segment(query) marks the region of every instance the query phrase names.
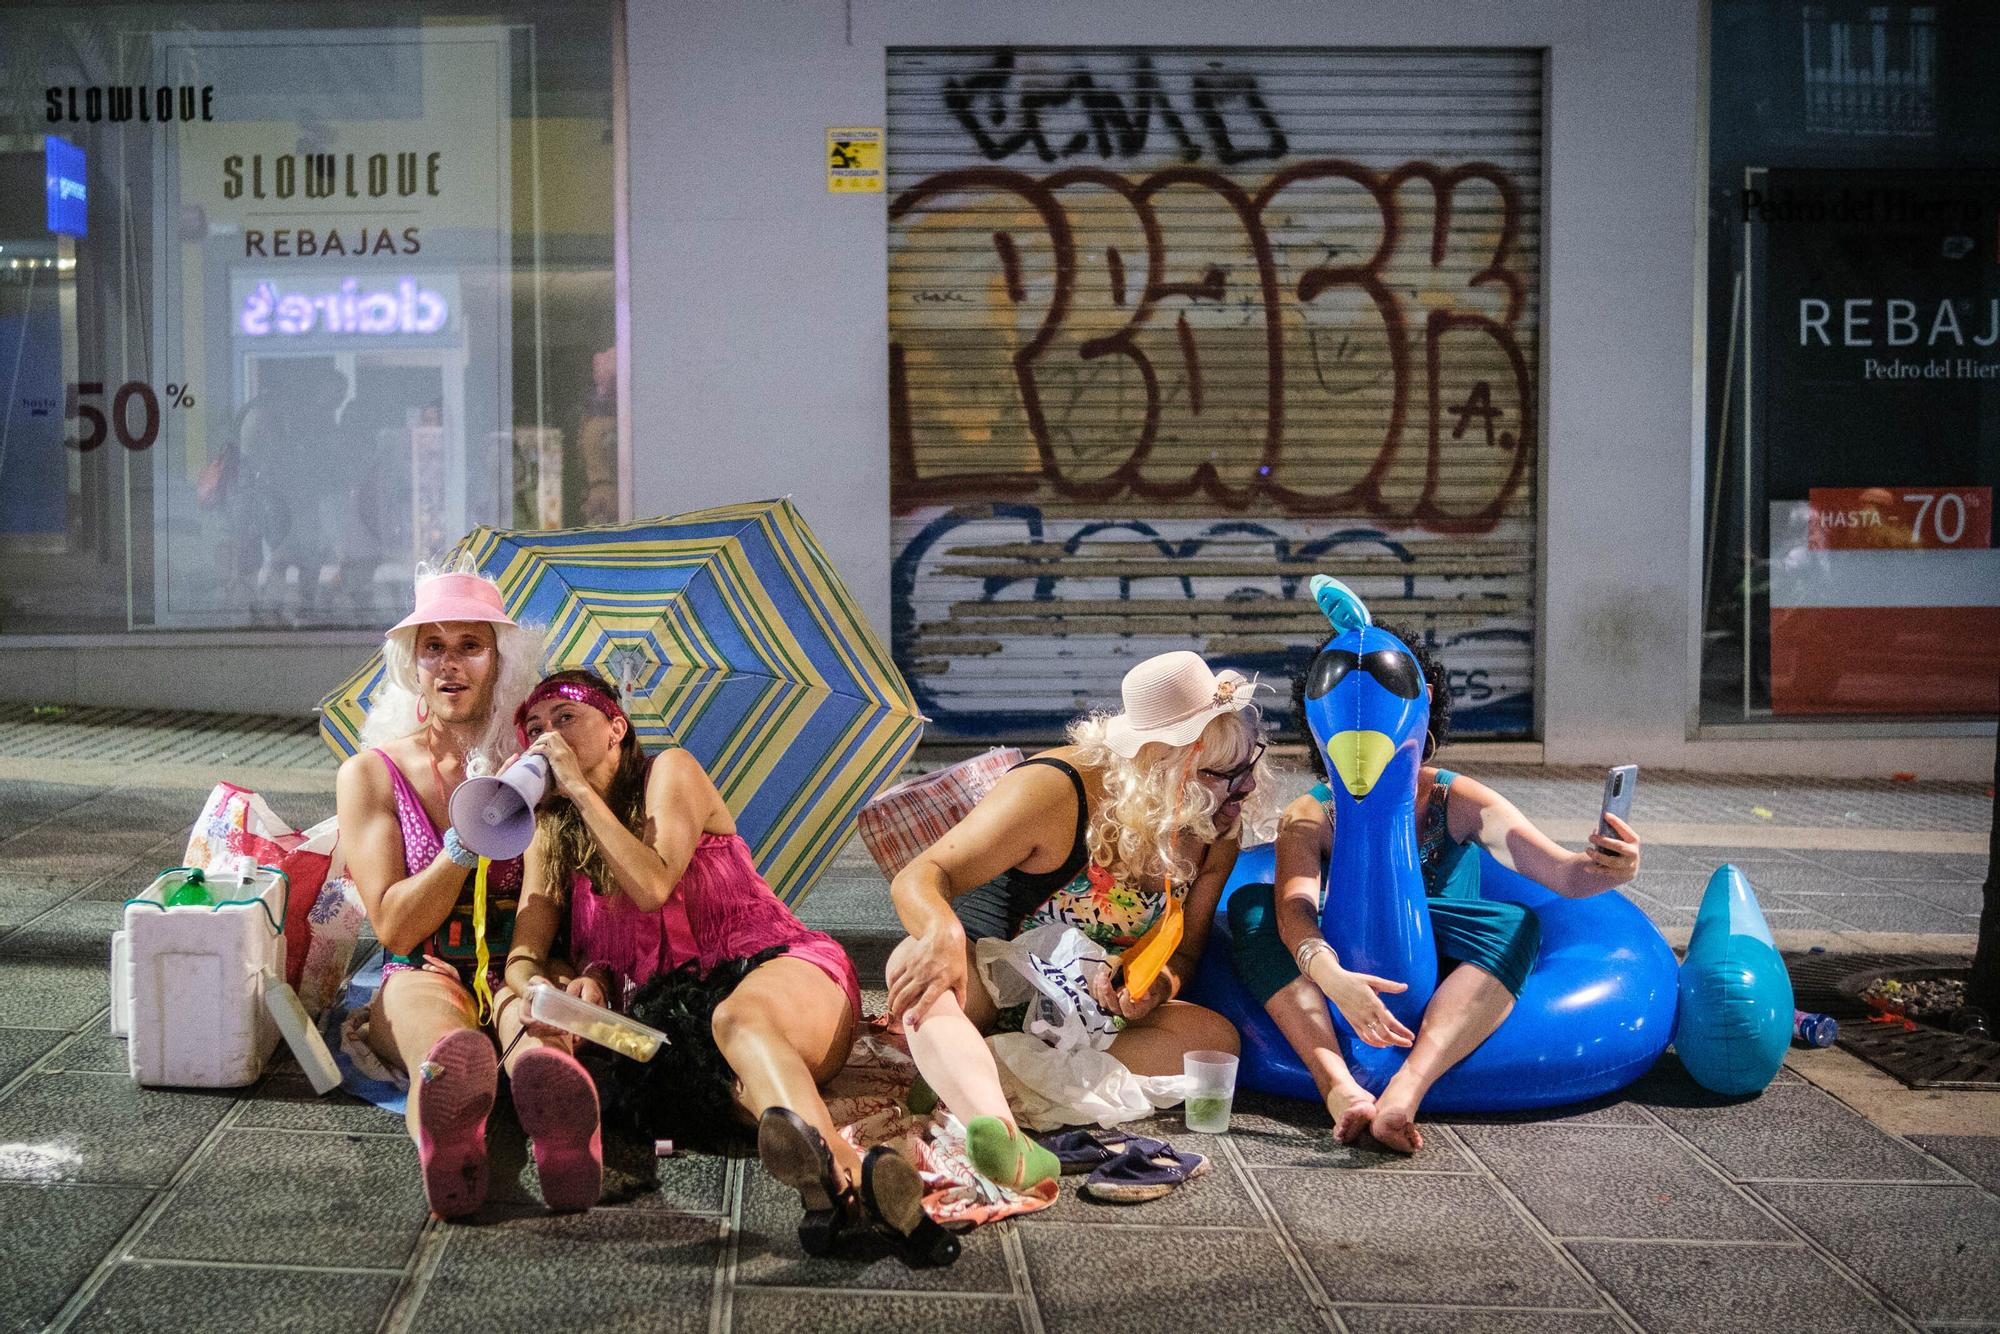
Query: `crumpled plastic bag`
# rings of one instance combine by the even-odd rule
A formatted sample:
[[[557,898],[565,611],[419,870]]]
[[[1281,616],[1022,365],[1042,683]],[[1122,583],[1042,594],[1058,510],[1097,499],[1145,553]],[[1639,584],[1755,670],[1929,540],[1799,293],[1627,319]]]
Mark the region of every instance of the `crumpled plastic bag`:
[[[1090,1123],[1106,1129],[1180,1104],[1186,1096],[1186,1076],[1139,1076],[1106,1051],[1085,1048],[1058,1050],[1023,1032],[999,1033],[988,1039],[1006,1097],[1019,1122],[1039,1131]]]
[[[1026,1003],[1028,1008],[1022,1031],[1060,1050],[1108,1047],[1123,1022],[1103,1012],[1088,990],[1093,972],[1108,971],[1111,965],[1103,948],[1074,927],[1049,923],[1011,939],[983,938],[975,944],[975,959],[978,971],[997,1007],[1003,1010]]]
[[[1185,1076],[1137,1076],[1106,1050],[1123,1023],[1100,1008],[1087,989],[1092,971],[1111,967],[1104,950],[1073,927],[1051,924],[1034,929],[1013,940],[981,939],[974,948],[978,972],[999,1008],[1029,1003],[1022,1031],[996,1034],[988,1039],[1005,1092],[1018,1120],[1036,1131],[1089,1123],[1108,1128],[1177,1105],[1185,1098]]]

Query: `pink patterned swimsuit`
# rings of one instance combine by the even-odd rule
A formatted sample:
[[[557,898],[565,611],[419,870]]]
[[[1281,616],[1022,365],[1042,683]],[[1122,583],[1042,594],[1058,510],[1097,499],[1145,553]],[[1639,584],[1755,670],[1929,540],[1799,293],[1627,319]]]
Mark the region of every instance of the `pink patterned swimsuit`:
[[[619,983],[613,994],[691,961],[705,974],[726,960],[753,955],[774,946],[784,946],[788,955],[816,965],[842,988],[856,1017],[861,1012],[857,972],[842,947],[826,934],[806,928],[778,898],[752,863],[747,846],[739,835],[702,834],[682,879],[661,909],[640,910],[621,894],[597,894],[587,876],[576,874],[571,883],[570,951],[576,968],[600,965],[610,969]]]
[[[456,974],[468,987],[477,955],[473,929],[474,876],[468,875],[458,901],[443,925],[413,956],[386,955],[384,974],[425,967],[428,961]],[[395,807],[403,841],[406,875],[415,876],[429,867],[443,852],[442,838],[410,783],[387,753],[378,748],[372,752],[382,759],[392,779]],[[490,965],[489,980],[497,988],[509,946],[523,874],[521,858],[490,864],[488,883],[489,907],[488,938]]]

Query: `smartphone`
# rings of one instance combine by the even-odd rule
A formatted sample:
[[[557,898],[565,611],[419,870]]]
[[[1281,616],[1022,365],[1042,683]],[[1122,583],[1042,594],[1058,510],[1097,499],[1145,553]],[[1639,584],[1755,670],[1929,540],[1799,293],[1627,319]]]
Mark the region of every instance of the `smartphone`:
[[[1603,816],[1610,813],[1628,822],[1638,775],[1638,765],[1628,765],[1611,768],[1607,771],[1597,832],[1604,837],[1617,837]]]

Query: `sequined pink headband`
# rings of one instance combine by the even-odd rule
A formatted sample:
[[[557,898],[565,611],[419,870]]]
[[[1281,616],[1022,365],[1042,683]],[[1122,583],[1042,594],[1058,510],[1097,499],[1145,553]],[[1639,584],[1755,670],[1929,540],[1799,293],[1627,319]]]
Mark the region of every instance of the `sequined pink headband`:
[[[609,719],[625,719],[626,715],[615,699],[603,691],[589,684],[571,681],[549,680],[539,684],[515,713],[515,725],[518,742],[524,750],[529,743],[525,728],[527,715],[534,706],[551,698],[561,698],[593,707]]]

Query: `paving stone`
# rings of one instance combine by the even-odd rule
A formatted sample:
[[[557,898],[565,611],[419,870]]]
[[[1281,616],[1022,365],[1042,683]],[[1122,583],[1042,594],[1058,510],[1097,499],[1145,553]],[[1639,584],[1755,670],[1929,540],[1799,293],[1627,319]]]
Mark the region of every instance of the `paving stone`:
[[[1905,1329],[1886,1309],[1808,1249],[1790,1246],[1682,1246],[1652,1243],[1572,1242],[1566,1247],[1649,1334],[1880,1334]]]
[[[1726,1101],[1691,1084],[1676,1088],[1650,1075],[1634,1093],[1672,1127],[1719,1164],[1734,1180],[1781,1179],[1834,1180],[1932,1180],[1946,1178],[1944,1170],[1822,1091],[1808,1084],[1774,1084],[1753,1100]]]
[[[1018,1305],[1012,1297],[976,1298],[964,1296],[886,1296],[786,1291],[776,1292],[740,1287],[733,1292],[733,1329],[749,1334],[931,1334],[949,1329],[954,1334],[1006,1334],[1024,1329]]]
[[[773,1179],[753,1162],[746,1164],[738,1245],[737,1284],[912,1291],[1008,1292],[1013,1290],[999,1233],[993,1228],[978,1229],[963,1237],[961,1258],[951,1268],[918,1270],[908,1268],[892,1255],[886,1243],[868,1235],[853,1237],[836,1256],[821,1258],[805,1256],[796,1238],[801,1209],[799,1194]]]
[[[153,1196],[144,1189],[11,1184],[0,1184],[0,1214],[7,1222],[0,1230],[0,1269],[7,1277],[0,1285],[0,1331],[27,1333],[42,1329],[121,1238]]]
[[[1976,935],[1978,918],[1951,911],[1907,894],[1893,895],[1784,898],[1785,904],[1815,908],[1848,927],[1860,931]]]
[[[159,832],[83,828],[51,824],[29,831],[10,841],[0,853],[0,883],[22,887],[49,883],[78,889],[124,868],[159,845],[163,838]]]
[[[728,1159],[714,1154],[685,1152],[670,1158],[656,1158],[651,1141],[643,1143],[622,1133],[610,1133],[603,1140],[605,1171],[601,1204],[606,1207],[662,1210],[691,1215],[721,1216],[727,1212],[725,1185]],[[504,1092],[489,1124],[491,1186],[488,1197],[497,1203],[539,1209],[543,1201],[530,1145]]]
[[[78,1182],[159,1185],[167,1181],[229,1109],[234,1096],[226,1091],[216,1092],[142,1089],[120,1075],[99,1073],[31,1074],[0,1103],[0,1142],[30,1146],[76,1157],[61,1179]]]
[[[1342,1309],[1341,1316],[1351,1334],[1621,1334],[1625,1328],[1612,1313],[1548,1312],[1512,1312],[1456,1308],[1378,1307]]]
[[[2000,1319],[2000,1202],[1969,1186],[1920,1186],[1765,1183],[1754,1189],[1827,1250],[1921,1322]]]
[[[1322,1331],[1304,1288],[1268,1232],[1134,1229],[1115,1238],[1094,1226],[1056,1225],[1020,1229],[1031,1282],[1048,1331],[1087,1330],[1094,1334],[1158,1334],[1163,1330],[1197,1326],[1208,1334]]]
[[[1080,1224],[1138,1224],[1150,1226],[1220,1226],[1262,1228],[1267,1222],[1219,1144],[1224,1137],[1181,1133],[1170,1138],[1174,1148],[1208,1157],[1210,1170],[1160,1199],[1136,1205],[1109,1204],[1084,1194],[1085,1174],[1064,1177],[1062,1194],[1056,1206],[1023,1219],[1024,1228],[1051,1223]],[[1236,1138],[1233,1126],[1229,1139]]]
[[[55,880],[10,882],[0,877],[0,934],[4,934],[40,915],[75,892],[75,887]]]
[[[1554,1125],[1460,1126],[1464,1141],[1554,1235],[1587,1237],[1788,1240],[1784,1229],[1702,1165],[1676,1137],[1657,1129]]]
[[[1959,913],[1976,918],[1980,912],[1983,904],[1983,887],[1977,882],[1966,880],[1938,879],[1893,882],[1892,887],[1896,892],[1916,898],[1950,912]]]
[[[1515,1306],[1591,1306],[1595,1299],[1486,1180],[1459,1176],[1259,1169],[1257,1180],[1333,1302]]]
[[[100,901],[74,899],[54,906],[7,933],[0,934],[0,955],[22,957],[45,961],[106,962],[108,967],[111,934],[122,926],[123,906]]]
[[[38,960],[0,957],[0,1028],[48,1028],[74,1032],[109,1006],[109,953],[97,962]]]
[[[562,1215],[523,1210],[489,1218],[480,1225],[452,1226],[436,1271],[411,1320],[410,1329],[491,1334],[496,1330],[581,1330],[689,1334],[708,1330],[715,1271],[722,1252],[720,1221],[629,1210],[602,1210]]]
[[[86,1334],[129,1334],[133,1331],[160,1327],[163,1314],[178,1328],[199,1330],[204,1334],[369,1334],[379,1326],[402,1281],[400,1274],[286,1272],[125,1262],[118,1266],[69,1328]]]
[[[1912,1141],[1946,1162],[1976,1184],[2000,1197],[2000,1135],[1994,1136],[1910,1136]]]
[[[1651,1126],[1655,1124],[1646,1114],[1631,1102],[1625,1090],[1583,1102],[1564,1106],[1495,1113],[1437,1113],[1436,1120],[1455,1127],[1564,1124],[1568,1125]],[[1426,1114],[1422,1119],[1427,1121],[1433,1119]]]
[[[130,1074],[129,1043],[126,1038],[112,1036],[109,1031],[109,1017],[101,1016],[70,1042],[47,1066],[48,1072],[91,1072]]]
[[[27,1069],[62,1040],[62,1033],[50,1030],[24,1029],[0,1029],[0,1087],[4,1085]]]
[[[250,1263],[279,1261],[336,1267],[397,1268],[404,1264],[428,1215],[414,1144],[406,1138],[228,1130],[132,1248],[134,1257]],[[274,1239],[282,1238],[283,1254],[273,1254]]]
[[[1698,907],[1710,877],[1704,874],[1672,871],[1655,872],[1648,866],[1632,883],[1626,892],[1637,892],[1668,906],[1684,908]],[[1649,862],[1652,856],[1649,851],[1646,855]]]
[[[1435,1121],[1451,1119],[1424,1114],[1425,1150],[1412,1157],[1389,1151],[1366,1137],[1354,1145],[1342,1145],[1333,1138],[1331,1123],[1322,1104],[1245,1091],[1236,1096],[1228,1138],[1247,1163],[1258,1166],[1289,1166],[1363,1170],[1473,1173],[1477,1168],[1462,1154],[1448,1132],[1431,1134]]]
[[[5,841],[35,826],[59,818],[63,813],[86,803],[101,790],[96,788],[64,786],[51,783],[31,783],[9,780],[0,783],[0,862],[4,862],[6,855]]]
[[[407,1138],[404,1118],[363,1101],[338,1089],[324,1096],[316,1094],[302,1074],[269,1075],[243,1097],[243,1105],[233,1126],[242,1129],[257,1129],[384,1134]]]
[[[1741,868],[1760,899],[1773,894],[1802,894],[1809,895],[1875,893],[1885,892],[1883,885],[1874,880],[1852,876],[1822,865],[1804,861],[1793,861],[1782,863],[1746,863]]]
[[[1805,849],[1797,852],[1799,859],[1863,880],[1895,882],[1917,880],[1960,879],[1959,859],[1947,854]]]

